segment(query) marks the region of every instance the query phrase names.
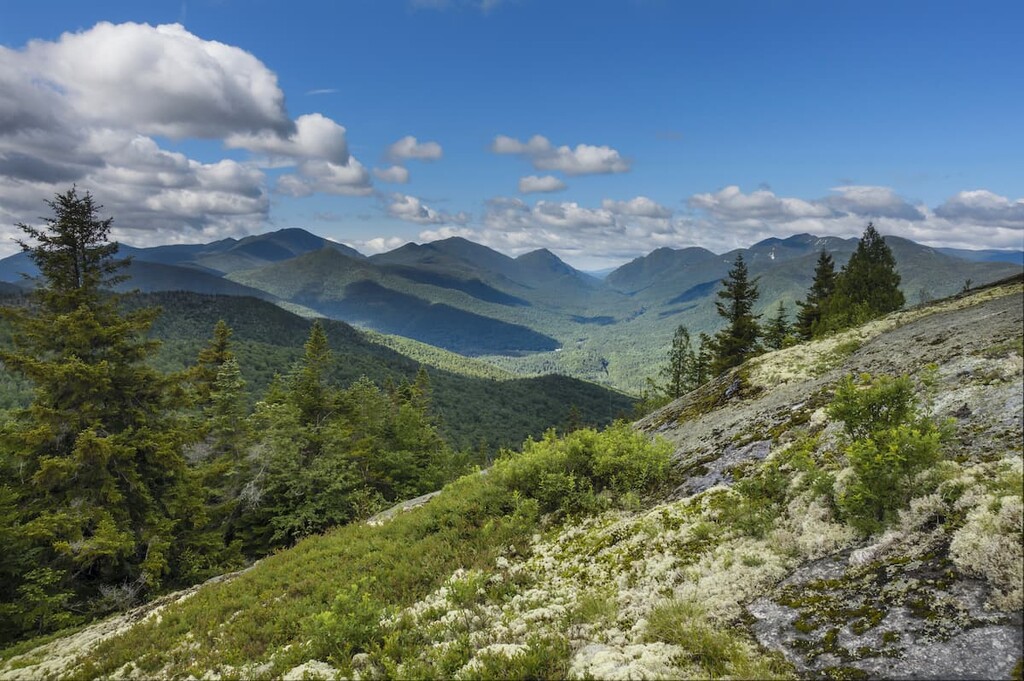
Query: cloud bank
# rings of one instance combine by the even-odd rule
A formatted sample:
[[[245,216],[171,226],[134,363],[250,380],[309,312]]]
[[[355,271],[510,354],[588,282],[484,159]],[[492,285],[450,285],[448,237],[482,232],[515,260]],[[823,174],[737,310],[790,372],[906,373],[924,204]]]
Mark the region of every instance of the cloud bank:
[[[63,34],[55,41],[36,40],[19,50],[0,47],[0,182],[0,237],[15,236],[14,222],[36,222],[45,208],[42,202],[76,182],[80,190],[91,191],[104,206],[104,214],[115,216],[113,237],[139,244],[193,242],[249,233],[266,225],[270,208],[267,168],[293,168],[276,182],[275,189],[284,195],[304,196],[317,192],[339,195],[364,195],[373,191],[369,173],[350,153],[344,126],[317,112],[290,119],[276,75],[253,55],[237,47],[200,38],[178,24],[163,25],[100,23],[84,31]],[[156,138],[218,140],[227,148],[249,152],[251,159],[202,162],[162,147]]]

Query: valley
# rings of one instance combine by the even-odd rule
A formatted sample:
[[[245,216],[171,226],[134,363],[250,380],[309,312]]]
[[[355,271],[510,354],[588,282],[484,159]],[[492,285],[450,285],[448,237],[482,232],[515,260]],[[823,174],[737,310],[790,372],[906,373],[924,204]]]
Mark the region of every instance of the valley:
[[[350,248],[299,229],[287,229],[238,240],[227,240],[203,245],[124,249],[134,260],[125,288],[146,291],[186,290],[201,293],[256,296],[306,316],[320,315],[386,334],[401,336],[489,363],[498,369],[522,376],[562,374],[638,395],[665,355],[676,326],[685,325],[693,335],[716,332],[721,322],[713,307],[719,285],[737,254],[742,254],[761,290],[755,311],[768,316],[783,302],[791,320],[811,281],[816,257],[825,250],[840,267],[854,250],[857,240],[807,235],[767,239],[747,248],[716,254],[703,248],[659,249],[623,265],[599,279],[572,268],[544,248],[513,258],[459,237],[422,244],[408,244],[392,251],[367,257]],[[970,251],[945,252],[896,237],[887,238],[902,277],[901,288],[910,306],[956,293],[969,281],[974,287],[1020,272],[1019,255],[1012,251],[981,253],[969,260]],[[0,281],[19,282],[18,272],[33,272],[26,258],[20,254],[0,261]]]

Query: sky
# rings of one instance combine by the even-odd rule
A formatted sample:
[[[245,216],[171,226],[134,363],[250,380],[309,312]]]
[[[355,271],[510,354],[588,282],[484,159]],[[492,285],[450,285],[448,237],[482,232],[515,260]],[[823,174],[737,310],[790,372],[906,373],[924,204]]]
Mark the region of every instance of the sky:
[[[614,266],[660,247],[702,246],[718,252],[796,233],[857,237],[870,220],[882,231],[933,246],[1024,249],[1024,2],[869,1],[479,0],[207,0],[80,2],[0,0],[0,256],[16,251],[17,223],[37,224],[49,211],[43,201],[73,185],[90,192],[114,221],[113,237],[133,245],[205,242],[289,227],[303,228],[370,253],[460,235],[512,255],[546,247],[574,266],[591,269]]]

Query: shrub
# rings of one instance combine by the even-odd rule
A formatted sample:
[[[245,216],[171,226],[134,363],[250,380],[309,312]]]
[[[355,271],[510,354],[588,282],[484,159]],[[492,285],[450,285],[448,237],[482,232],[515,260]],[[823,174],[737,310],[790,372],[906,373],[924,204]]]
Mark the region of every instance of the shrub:
[[[537,500],[543,512],[558,511],[576,513],[597,510],[607,499],[616,499],[634,493],[649,493],[666,481],[671,446],[666,443],[654,443],[621,421],[600,433],[592,429],[578,430],[559,439],[551,430],[539,441],[526,441],[522,453],[510,455],[498,462],[490,473],[507,489]]]
[[[913,415],[916,407],[913,382],[906,376],[895,377],[881,376],[874,379],[868,374],[863,374],[858,382],[851,376],[846,377],[838,386],[834,399],[828,410],[829,417],[843,421],[846,433],[852,438],[868,438],[874,433],[909,421]]]
[[[339,661],[348,661],[353,654],[367,651],[380,636],[380,628],[379,623],[385,611],[385,606],[373,597],[370,590],[373,585],[373,578],[365,576],[348,585],[338,593],[330,610],[319,613],[313,619],[313,647]]]
[[[896,377],[882,376],[873,379],[865,373],[856,383],[851,376],[841,383],[828,410],[830,415],[843,421],[848,440],[844,450],[851,472],[843,477],[843,483],[836,492],[836,504],[853,526],[863,531],[873,532],[889,524],[916,491],[913,481],[917,474],[934,466],[941,458],[941,444],[949,432],[933,420],[919,415],[913,384],[907,376]]]

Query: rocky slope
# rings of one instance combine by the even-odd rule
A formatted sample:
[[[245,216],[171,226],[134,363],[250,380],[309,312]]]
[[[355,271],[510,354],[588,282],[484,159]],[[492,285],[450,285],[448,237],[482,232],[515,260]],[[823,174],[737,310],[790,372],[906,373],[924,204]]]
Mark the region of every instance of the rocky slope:
[[[455,570],[437,589],[407,606],[390,611],[376,626],[381,641],[416,640],[397,658],[388,643],[369,652],[315,659],[301,639],[259,658],[205,669],[206,676],[310,678],[408,676],[442,669],[457,677],[520,676],[553,659],[559,664],[539,667],[577,678],[837,677],[841,678],[1019,678],[1022,637],[1022,452],[1024,287],[1019,279],[897,314],[825,340],[765,355],[640,421],[636,428],[671,442],[677,475],[671,493],[660,499],[634,499],[615,508],[567,522],[548,519],[537,528],[528,548],[511,546],[486,566]],[[900,484],[913,493],[882,526],[867,531],[852,520],[847,501],[858,480],[849,460],[855,444],[832,408],[839,384],[849,375],[908,376],[915,387],[918,415],[905,434],[930,422],[943,434],[940,457]],[[140,611],[4,661],[0,678],[88,675],[108,649],[98,643],[146,616]],[[156,675],[187,676],[192,652],[207,633],[181,637]],[[155,631],[154,617],[181,623],[182,605],[171,603],[145,621]],[[129,652],[117,662],[120,676],[142,674]],[[237,582],[257,578],[270,559]],[[437,500],[401,515],[425,512]]]

